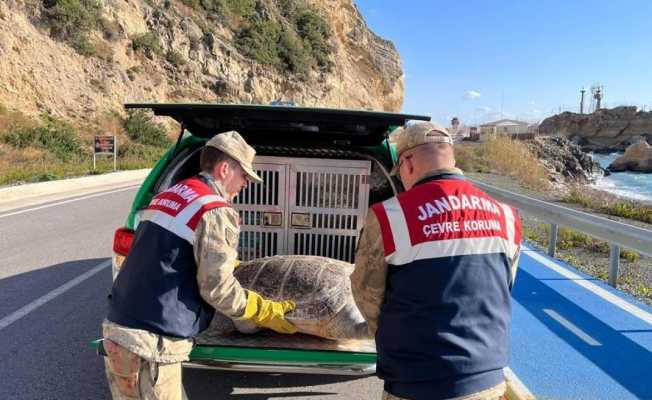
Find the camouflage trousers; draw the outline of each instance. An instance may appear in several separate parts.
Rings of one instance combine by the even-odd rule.
[[[484,390],[480,392],[470,394],[465,396],[448,399],[449,400],[502,400],[507,398],[504,395],[506,388],[506,383],[502,383],[491,388]],[[382,396],[382,400],[410,400],[396,396],[395,396],[385,391],[384,391]]]
[[[107,355],[105,359],[105,366],[107,377],[113,400],[187,400],[182,384],[181,363],[162,363],[150,362],[131,352],[109,340],[105,340],[104,344]]]

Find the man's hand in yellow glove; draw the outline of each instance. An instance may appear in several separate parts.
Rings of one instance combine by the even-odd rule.
[[[265,299],[257,293],[247,289],[247,303],[244,315],[238,319],[252,321],[257,325],[263,327],[268,328],[280,333],[292,334],[297,331],[296,327],[291,323],[285,319],[285,314],[290,311],[294,310],[296,306],[294,302],[290,301],[286,301],[278,302]]]

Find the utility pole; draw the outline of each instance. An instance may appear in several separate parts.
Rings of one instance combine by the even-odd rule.
[[[580,114],[583,114],[584,112],[584,105],[585,93],[586,91],[584,87],[582,87],[581,92],[580,110]]]

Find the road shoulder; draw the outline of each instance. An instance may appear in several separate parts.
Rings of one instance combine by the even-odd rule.
[[[99,175],[88,176],[55,181],[43,182],[0,188],[0,213],[68,198],[78,196],[100,192],[116,188],[128,187],[142,183],[149,173],[150,169],[123,171]]]

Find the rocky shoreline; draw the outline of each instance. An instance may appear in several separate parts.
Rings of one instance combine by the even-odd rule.
[[[569,183],[578,184],[587,184],[594,183],[598,179],[610,173],[605,169],[577,144],[562,136],[554,136],[550,137],[538,137],[526,143],[530,151],[537,157],[547,170],[550,176],[552,183],[559,184]]]
[[[617,161],[607,169],[615,172],[625,171],[652,172],[652,147],[648,144],[652,143],[652,112],[641,111],[634,107],[623,106],[610,109],[601,109],[589,114],[581,114],[566,112],[546,118],[539,126],[539,133],[545,135],[553,135],[565,137],[573,143],[578,145],[586,152],[602,153],[625,152],[622,158]]]

